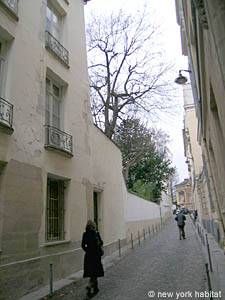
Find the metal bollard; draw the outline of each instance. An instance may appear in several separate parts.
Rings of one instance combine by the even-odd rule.
[[[53,296],[53,265],[51,262],[49,272],[49,278],[50,290],[49,295],[52,296]]]
[[[120,240],[119,238],[118,242],[119,256],[120,258],[121,256],[121,245]]]
[[[148,231],[149,237],[150,239],[150,234],[151,234],[149,225],[148,227]]]
[[[140,247],[140,234],[138,230],[138,241]]]
[[[206,245],[206,241],[204,235],[204,230],[202,229],[203,243],[205,247]]]
[[[206,271],[208,286],[209,292],[213,291],[212,290],[211,279],[210,278],[208,266],[208,263],[205,264],[206,270]],[[213,298],[210,292],[210,300],[213,300]]]
[[[145,229],[143,229],[143,237],[145,241]]]
[[[208,254],[209,261],[210,271],[213,272],[212,263],[210,249],[208,241],[208,237],[206,233],[205,235],[206,243]]]
[[[133,240],[133,234],[131,232],[131,249],[134,249]]]

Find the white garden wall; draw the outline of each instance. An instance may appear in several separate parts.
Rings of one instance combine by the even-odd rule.
[[[166,222],[165,221],[171,214],[171,208],[164,196],[160,205],[154,203],[143,199],[131,193],[127,193],[125,209],[126,233],[127,239],[130,240],[132,234],[133,239],[137,239],[139,235],[142,239],[144,234],[148,235],[150,231],[152,233],[157,231],[162,222]]]

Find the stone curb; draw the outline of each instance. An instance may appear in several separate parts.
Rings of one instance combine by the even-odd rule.
[[[212,235],[213,234],[208,233],[199,222],[195,224],[197,224],[201,227],[203,234],[204,232],[204,240],[205,246],[203,243],[201,238],[198,233],[197,228],[194,224],[195,223],[192,223],[196,233],[196,235],[201,245],[204,255],[205,262],[209,264],[209,270],[210,268],[209,257],[206,243],[205,234],[207,234],[212,264],[212,271],[214,272],[209,272],[210,277],[212,286],[212,290],[217,292],[221,291],[222,297],[218,299],[220,299],[225,300],[225,258],[224,251],[220,248]]]

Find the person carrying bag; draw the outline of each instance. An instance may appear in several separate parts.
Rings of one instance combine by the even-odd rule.
[[[104,254],[103,246],[103,242],[99,233],[96,229],[96,224],[91,220],[90,219],[87,223],[85,232],[83,234],[82,241],[82,245],[81,243],[82,248],[85,252],[84,261],[84,270],[83,277],[85,278],[89,277],[89,283],[86,289],[87,289],[87,297],[91,297],[98,293],[99,292],[98,285],[98,279],[96,278],[104,276],[104,271],[103,266],[101,260],[101,258]]]

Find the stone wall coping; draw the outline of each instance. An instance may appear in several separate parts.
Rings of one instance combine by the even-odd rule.
[[[44,243],[40,246],[43,247],[48,247],[58,245],[69,243],[72,241],[70,240],[60,240],[62,241],[47,242]]]

